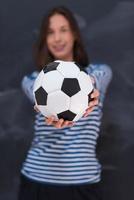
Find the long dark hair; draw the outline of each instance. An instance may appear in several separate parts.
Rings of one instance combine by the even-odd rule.
[[[47,15],[43,18],[42,22],[38,39],[34,47],[35,57],[35,61],[38,68],[40,70],[47,64],[50,62],[54,61],[54,58],[52,54],[48,50],[46,41],[48,32],[49,24],[49,18],[56,14],[60,14],[64,16],[68,21],[71,29],[73,33],[75,36],[75,40],[73,49],[73,53],[74,57],[73,60],[78,63],[78,64],[84,68],[85,67],[89,64],[88,56],[85,50],[80,33],[80,31],[77,23],[71,11],[68,9],[62,6],[58,7],[56,7],[49,11]]]

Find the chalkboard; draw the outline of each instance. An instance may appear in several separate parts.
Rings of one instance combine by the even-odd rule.
[[[0,200],[17,200],[17,194],[19,183],[19,175],[21,166],[31,142],[33,135],[33,127],[34,115],[33,106],[23,93],[20,85],[22,78],[25,74],[31,73],[36,68],[32,56],[32,46],[37,37],[41,19],[48,9],[56,5],[62,5],[66,6],[72,10],[79,24],[89,55],[91,62],[98,63],[105,63],[111,66],[113,73],[113,78],[109,88],[108,94],[105,100],[104,113],[103,117],[100,137],[98,140],[97,152],[103,167],[103,182],[105,195],[103,200],[120,200],[133,199],[134,193],[133,186],[134,170],[134,159],[133,155],[134,149],[134,108],[133,104],[134,100],[134,41],[134,25],[133,21],[134,17],[134,2],[129,0],[125,1],[114,0],[108,1],[90,1],[92,0],[85,1],[81,0],[77,1],[65,0],[47,0],[43,1],[27,0],[20,1],[14,0],[6,0],[0,2],[0,25],[1,29],[0,34],[0,92],[0,157]]]

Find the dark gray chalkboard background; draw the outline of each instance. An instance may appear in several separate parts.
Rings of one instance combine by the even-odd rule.
[[[133,154],[134,150],[134,38],[134,1],[104,0],[101,1],[81,0],[74,1],[70,0],[42,0],[38,1],[32,0],[25,0],[21,1],[15,0],[1,0],[0,3],[0,200],[16,200],[19,181],[19,176],[20,168],[30,144],[33,134],[32,126],[34,117],[33,107],[21,90],[20,83],[23,76],[35,70],[35,66],[32,57],[32,46],[37,37],[40,24],[43,15],[50,7],[61,4],[67,6],[75,13],[85,40],[89,55],[92,62],[105,63],[110,65],[113,71],[113,79],[109,88],[109,92],[105,101],[104,114],[101,132],[101,136],[98,142],[98,154],[103,165],[103,183],[105,192],[105,196],[104,200],[134,200],[134,158]]]

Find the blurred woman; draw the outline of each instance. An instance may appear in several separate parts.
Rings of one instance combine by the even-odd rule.
[[[22,87],[25,93],[34,104],[33,95],[33,84],[40,70],[47,64],[55,60],[72,61],[76,62],[91,76],[95,89],[91,96],[92,100],[89,104],[89,107],[82,118],[75,123],[63,119],[56,121],[52,115],[44,120],[44,118],[38,111],[35,119],[35,134],[32,143],[22,167],[21,174],[21,181],[19,195],[19,200],[90,200],[102,200],[101,189],[101,165],[96,155],[96,145],[99,134],[102,115],[102,110],[105,93],[112,76],[112,73],[110,67],[104,64],[90,64],[87,54],[85,50],[77,23],[71,11],[64,7],[57,7],[49,11],[49,12],[43,19],[38,40],[36,46],[36,62],[38,67],[38,71],[34,72],[30,75],[24,77],[22,81]]]

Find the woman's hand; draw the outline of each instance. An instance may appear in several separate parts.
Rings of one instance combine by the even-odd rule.
[[[63,128],[67,126],[73,126],[74,124],[74,122],[72,121],[70,121],[62,119],[56,120],[54,116],[50,116],[52,117],[45,118],[45,121],[47,125],[51,125],[57,128]],[[90,101],[89,106],[88,108],[83,116],[84,117],[88,116],[93,110],[96,105],[98,105],[99,99],[99,91],[96,89],[95,88],[92,94],[91,93],[91,98],[94,99]],[[35,104],[34,109],[37,111],[35,112],[40,112],[36,106]]]
[[[96,89],[94,89],[93,93],[91,95],[91,99],[93,99],[89,102],[89,106],[86,111],[84,115],[83,116],[83,117],[87,117],[93,110],[96,105],[98,105],[99,101],[99,95],[100,95],[98,90]]]
[[[50,116],[52,117],[46,118],[45,122],[46,120],[47,125],[52,125],[57,128],[63,128],[67,126],[73,126],[74,124],[74,122],[72,121],[65,120],[63,119],[55,120],[54,116]]]
[[[63,119],[55,120],[55,117],[53,116],[46,118],[45,119],[47,125],[52,125],[57,128],[63,128],[67,126],[73,126],[74,124],[74,122],[72,121],[65,120]],[[40,112],[37,107],[38,106],[34,105],[34,109],[36,112]]]

